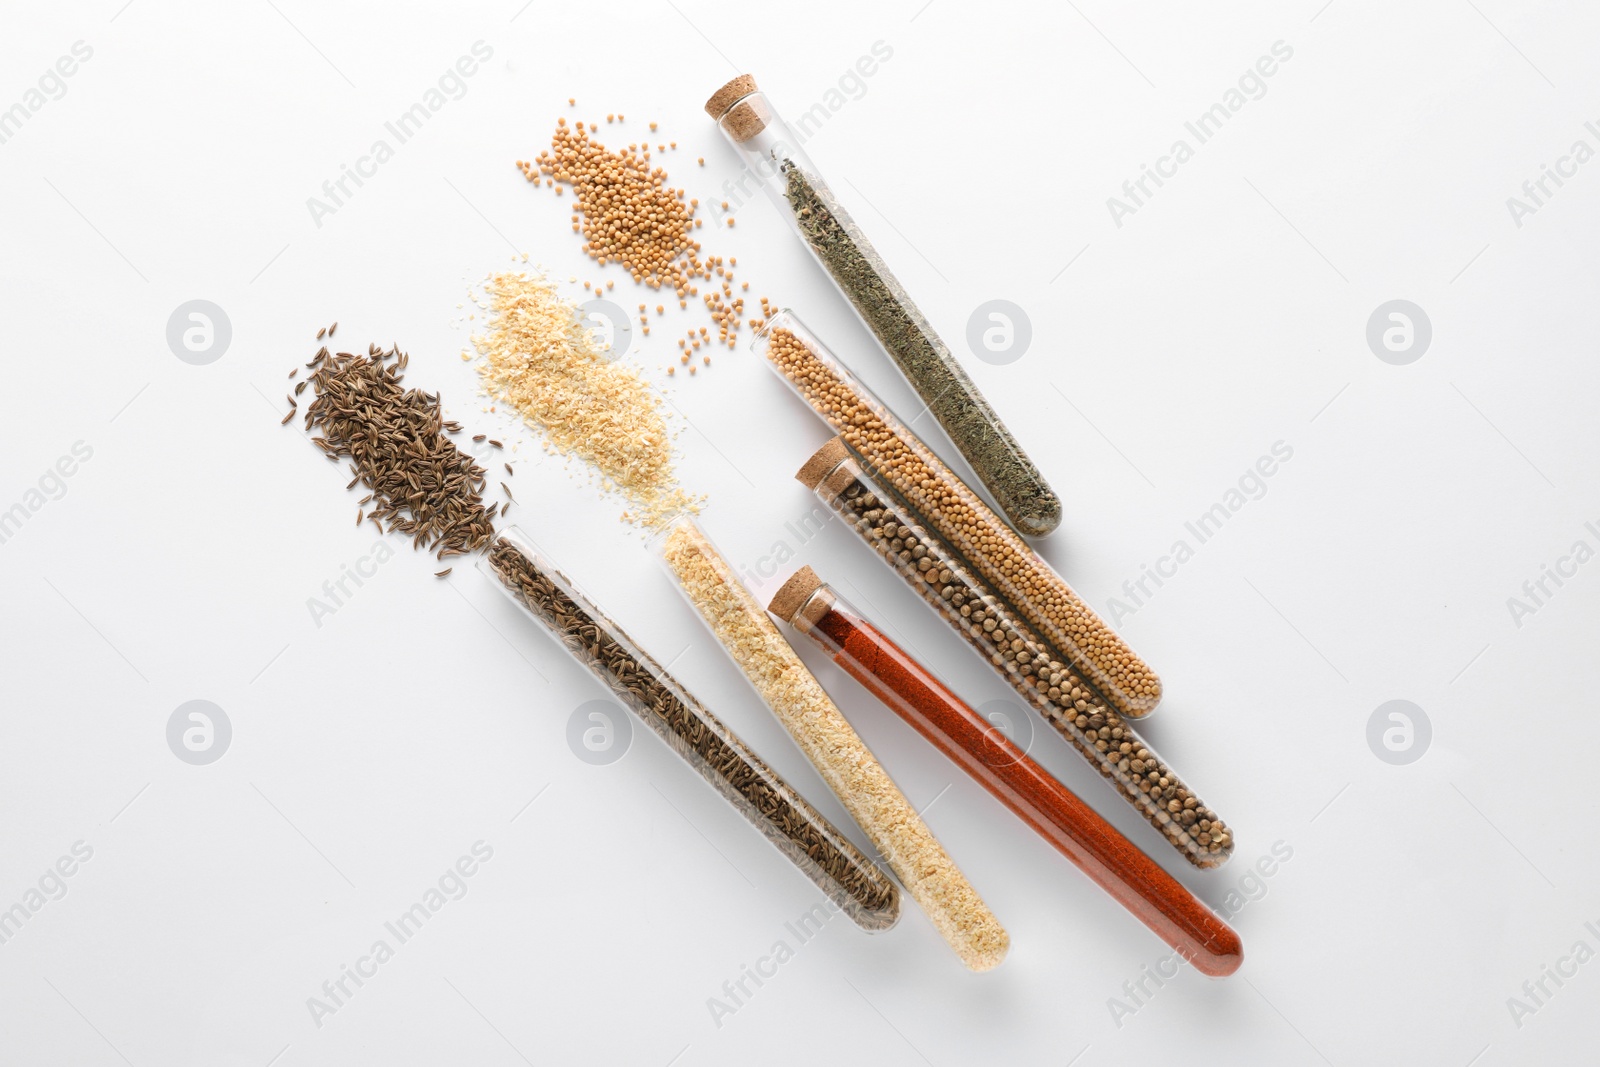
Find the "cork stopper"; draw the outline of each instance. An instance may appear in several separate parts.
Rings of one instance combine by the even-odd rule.
[[[758,109],[747,97],[759,91],[751,74],[739,76],[725,84],[706,102],[705,109],[712,118],[718,121],[735,143],[743,143],[761,132],[767,125],[762,109]]]
[[[807,608],[818,590],[824,588],[825,584],[809,566],[803,566],[792,575],[777,592],[770,601],[768,609],[773,615],[786,622],[800,623],[796,617],[802,608]],[[817,619],[811,618],[812,612],[808,609],[806,622],[815,623]],[[817,608],[820,613],[826,613],[827,604],[823,603]]]
[[[742,74],[729,81],[716,91],[706,102],[705,109],[713,120],[720,121],[730,108],[742,98],[758,91],[758,87],[752,75]]]
[[[825,476],[849,456],[848,449],[841,436],[835,436],[809,458],[796,475],[796,479],[808,489],[815,490]]]

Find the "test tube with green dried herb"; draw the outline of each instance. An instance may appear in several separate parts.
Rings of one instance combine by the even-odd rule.
[[[1160,678],[1010,526],[990,509],[938,456],[850,373],[788,309],[773,314],[752,345],[788,385],[843,438],[848,447],[875,469],[940,536],[1078,670],[1083,672],[1105,699],[1124,715],[1138,719],[1153,710],[1161,698]]]
[[[748,74],[724,84],[704,106],[861,318],[882,345],[1017,529],[1030,535],[1046,535],[1060,524],[1062,513],[1060,500],[859,228],[831,192],[789,128]]]
[[[1099,772],[1169,843],[1197,868],[1214,868],[1226,862],[1234,849],[1231,830],[1187,785],[1114,708],[1007,604],[896,495],[891,486],[852,454],[841,437],[835,437],[807,461],[796,477],[838,513],[863,540]]]
[[[891,879],[687,691],[545,558],[518,529],[499,534],[479,565],[503,591],[614,693],[617,699],[703,777],[859,926],[868,931],[886,930],[899,920],[900,892]]]

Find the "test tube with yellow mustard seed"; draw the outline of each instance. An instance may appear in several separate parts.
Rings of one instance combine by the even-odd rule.
[[[1063,518],[1060,500],[1054,491],[824,181],[795,136],[750,75],[741,75],[721,87],[704,106],[756,179],[899,368],[1014,525],[1024,533],[1037,536],[1052,532]]]
[[[1076,669],[1081,671],[1112,707],[1132,719],[1152,712],[1162,696],[1159,677],[1000,516],[879,400],[788,310],[784,309],[770,316],[751,345],[795,392],[952,547]]]
[[[893,870],[902,885],[969,969],[985,972],[999,965],[1009,950],[1009,936],[916,811],[700,527],[686,515],[669,521],[653,540],[654,548],[686,599]]]

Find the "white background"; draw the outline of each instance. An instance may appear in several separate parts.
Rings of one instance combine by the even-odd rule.
[[[850,4],[426,5],[98,2],[6,8],[0,40],[0,107],[10,107],[80,39],[94,54],[0,149],[6,400],[0,510],[19,502],[78,440],[93,456],[0,547],[0,909],[16,902],[79,840],[94,854],[0,949],[0,1060],[16,1064],[677,1063],[1039,1063],[1506,1064],[1580,1059],[1600,988],[1600,963],[1588,962],[1519,1026],[1507,1003],[1600,925],[1593,835],[1598,563],[1585,566],[1518,627],[1506,602],[1581,538],[1596,548],[1594,303],[1597,163],[1516,226],[1505,202],[1600,119],[1592,13],[1492,0],[1195,5]],[[401,551],[319,627],[307,602],[375,545],[340,474],[279,419],[288,368],[311,357],[315,329],[337,319],[344,347],[397,342],[412,354],[410,377],[473,429],[519,442],[515,517],[653,653],[842,826],[843,813],[607,500],[476,396],[461,302],[470,284],[524,251],[560,276],[623,278],[583,259],[563,199],[530,190],[512,164],[544,148],[558,115],[598,118],[608,144],[660,123],[672,180],[709,203],[738,164],[699,105],[728,76],[749,69],[791,117],[818,102],[878,40],[893,52],[807,144],[813,158],[1066,500],[1066,521],[1040,550],[1101,610],[1279,440],[1294,457],[1120,629],[1164,676],[1168,697],[1145,734],[1238,833],[1238,855],[1220,872],[1191,872],[1054,736],[1039,728],[1032,751],[1212,905],[1243,888],[1244,969],[1218,982],[1185,971],[1117,1024],[1110,1003],[1165,947],[838,671],[807,659],[1009,929],[1014,951],[994,974],[967,974],[911,903],[899,928],[872,938],[835,919],[719,1028],[706,1004],[820,898],[813,887],[651,736],[639,733],[620,763],[590,767],[567,748],[568,716],[603,691],[463,562],[442,582],[430,557]],[[802,544],[784,530],[815,503],[790,477],[826,431],[744,350],[666,391],[682,415],[682,481],[711,497],[703,524],[737,565],[752,568],[781,541],[887,623],[975,704],[1006,698],[1005,687],[838,523]],[[897,409],[912,395],[767,201],[700,235],[762,293],[793,307]],[[306,1004],[479,839],[494,853],[454,900],[320,1028]],[[494,56],[346,205],[316,226],[305,204],[480,39]],[[1294,55],[1191,161],[1119,228],[1105,205],[1281,39]],[[980,364],[962,342],[972,309],[999,297],[1027,310],[1034,340],[1015,364]],[[1432,720],[1432,747],[1408,767],[1382,763],[1366,744],[1367,718],[1389,699],[1413,700]],[[192,367],[167,348],[167,316],[196,297],[224,308],[234,333],[223,359]],[[1402,297],[1432,319],[1432,347],[1407,367],[1380,362],[1364,339],[1369,314]],[[174,708],[214,700],[232,721],[232,747],[209,767],[181,763],[164,738]],[[656,378],[675,335],[704,317],[675,311],[634,354]],[[1281,840],[1293,857],[1258,883],[1248,871]]]

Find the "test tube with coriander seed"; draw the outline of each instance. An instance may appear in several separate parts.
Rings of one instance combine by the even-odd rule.
[[[841,667],[1060,852],[1199,971],[1218,978],[1235,972],[1243,961],[1242,945],[1237,933],[1132,842],[1010,740],[810,569],[802,566],[773,596],[768,610],[827,653]]]
[[[779,210],[907,379],[1014,525],[1027,535],[1045,535],[1058,527],[1063,513],[1059,498],[824,181],[797,138],[747,73],[723,85],[704,105]]]
[[[1206,805],[1098,691],[1012,608],[882,480],[847,448],[842,437],[834,437],[805,463],[796,478],[818,495],[1037,712],[1193,866],[1204,869],[1219,867],[1229,860],[1234,846],[1231,829]]]
[[[1000,965],[1009,950],[1009,936],[917,812],[707,536],[690,517],[681,516],[666,523],[652,544],[685,598],[880,853],[943,938],[971,971],[986,971]]]
[[[701,704],[539,552],[527,537],[515,527],[498,535],[477,566],[514,603],[600,680],[629,712],[656,734],[819,888],[850,919],[869,933],[894,927],[900,915],[900,888],[843,834]]]
[[[868,464],[988,585],[1086,677],[1111,706],[1129,718],[1142,718],[1156,708],[1161,696],[1161,679],[1038,553],[839,361],[788,308],[769,316],[750,346],[778,376]]]

